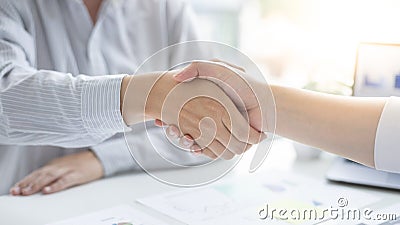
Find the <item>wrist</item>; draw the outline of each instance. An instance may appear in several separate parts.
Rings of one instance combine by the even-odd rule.
[[[161,119],[162,109],[168,94],[172,92],[170,91],[179,83],[173,79],[174,72],[169,72],[163,74],[159,76],[158,80],[156,81],[149,92],[147,100],[145,106],[145,115],[148,117],[155,119]]]
[[[169,72],[165,73],[159,72],[160,73],[142,74],[143,75],[128,76],[123,79],[121,86],[121,113],[126,124],[131,125],[137,123],[144,122],[150,119],[160,118],[162,107],[164,100],[170,91],[178,83],[172,79],[174,72]]]

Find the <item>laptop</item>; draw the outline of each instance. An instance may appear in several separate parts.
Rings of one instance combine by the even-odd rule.
[[[357,54],[354,77],[353,96],[372,97],[377,97],[400,96],[400,44],[366,43],[360,43],[358,47]],[[343,158],[338,158],[326,174],[327,179],[332,181],[349,183],[400,190],[400,174],[386,172],[375,170]]]

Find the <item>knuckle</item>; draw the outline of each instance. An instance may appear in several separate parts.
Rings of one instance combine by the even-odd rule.
[[[58,186],[62,187],[66,185],[68,183],[69,179],[69,178],[65,176],[61,178],[57,181]]]
[[[230,138],[227,148],[229,149],[229,151],[237,155],[243,154],[244,153],[246,149],[247,143],[244,143],[240,141],[233,139],[233,137]]]
[[[246,142],[246,143],[250,141],[250,137],[248,133],[244,132],[238,132],[236,136],[237,136],[237,139],[242,142]]]
[[[52,171],[47,171],[44,175],[48,178],[54,178],[55,177],[55,173]]]
[[[221,145],[213,145],[212,148],[213,152],[217,155],[221,155],[224,154],[225,149],[226,151],[225,147],[224,147]]]
[[[35,192],[39,190],[41,187],[42,186],[38,183],[34,183],[30,185],[31,189],[31,192]]]
[[[236,146],[229,149],[229,151],[233,153],[231,154],[239,155],[243,154],[244,150],[244,149],[238,146]]]
[[[227,151],[226,153],[221,156],[226,160],[231,160],[234,156],[234,154]]]
[[[18,182],[15,186],[17,186],[21,188],[25,187],[26,185],[27,187],[27,182],[24,180],[22,180]]]

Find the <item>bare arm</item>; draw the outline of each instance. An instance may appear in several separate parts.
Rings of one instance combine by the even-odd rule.
[[[354,160],[369,166],[374,167],[374,149],[376,132],[381,113],[385,103],[385,98],[366,98],[344,97],[324,94],[278,86],[272,86],[271,88],[274,95],[276,107],[276,132],[277,134],[303,143],[317,147],[329,152]]]

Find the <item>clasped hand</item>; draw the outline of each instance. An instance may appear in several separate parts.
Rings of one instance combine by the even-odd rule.
[[[213,159],[220,157],[230,159],[245,152],[254,144],[258,143],[266,137],[262,131],[266,130],[262,117],[262,111],[253,86],[236,74],[232,75],[233,71],[229,69],[230,65],[219,63],[197,62],[181,71],[171,71],[153,78],[151,84],[147,84],[148,90],[144,107],[144,119],[156,119],[157,125],[168,124],[167,134],[170,138],[179,139],[180,147],[191,150],[196,153],[201,153]],[[130,89],[140,89],[140,77],[130,85]],[[123,103],[130,113],[130,108],[134,108],[132,101]],[[207,79],[192,79],[196,77],[202,78],[202,74],[206,75]],[[129,125],[129,118],[125,117],[126,121]],[[181,82],[187,80],[191,82]]]

